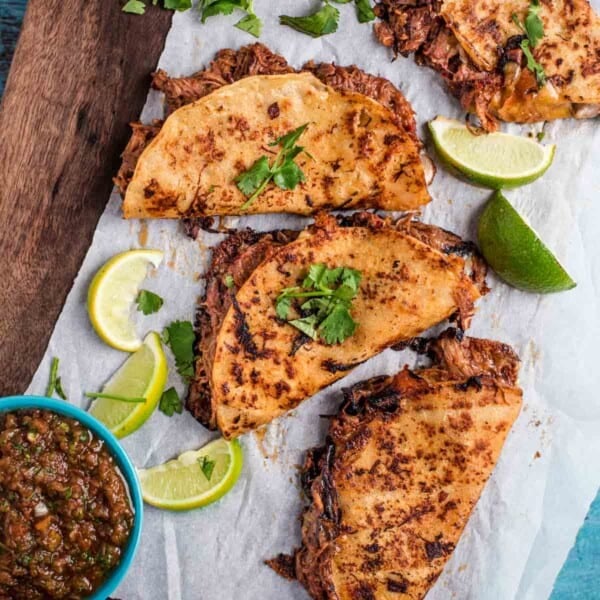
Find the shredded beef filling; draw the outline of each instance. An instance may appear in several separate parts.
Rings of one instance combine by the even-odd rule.
[[[414,53],[417,63],[431,67],[443,76],[452,94],[459,99],[463,108],[475,112],[485,130],[495,130],[498,126],[494,117],[490,114],[489,106],[493,98],[502,86],[503,78],[500,73],[483,71],[473,63],[462,49],[454,34],[446,25],[444,20],[439,14],[442,2],[438,0],[380,0],[374,10],[381,20],[375,26],[375,33],[378,39],[384,46],[392,48],[396,54],[407,56]]]

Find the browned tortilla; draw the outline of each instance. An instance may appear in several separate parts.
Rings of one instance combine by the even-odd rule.
[[[374,378],[346,390],[339,414],[331,420],[326,446],[312,451],[307,456],[302,479],[310,504],[302,517],[302,546],[293,557],[281,556],[268,563],[284,576],[299,579],[314,600],[355,600],[361,598],[384,600],[422,600],[433,585],[456,546],[471,513],[498,459],[505,440],[520,410],[522,393],[517,384],[518,358],[507,344],[465,337],[451,329],[437,341],[426,345],[435,362],[429,368],[411,371],[406,368],[395,376]]]

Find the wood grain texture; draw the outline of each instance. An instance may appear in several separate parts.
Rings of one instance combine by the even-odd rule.
[[[149,75],[157,63],[170,23],[170,12],[150,8],[143,17],[123,14],[118,0],[30,0],[0,109],[0,216],[0,395],[24,392],[42,356],[55,322],[90,242],[98,219],[108,199],[112,185],[111,178],[119,165],[119,155],[129,136],[128,123],[139,115],[149,87]]]

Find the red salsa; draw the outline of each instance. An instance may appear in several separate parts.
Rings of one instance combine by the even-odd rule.
[[[21,410],[0,414],[0,600],[36,600],[60,598],[73,599],[84,598],[97,589],[119,562],[133,525],[134,517],[127,486],[114,459],[102,442],[78,421],[44,410]]]

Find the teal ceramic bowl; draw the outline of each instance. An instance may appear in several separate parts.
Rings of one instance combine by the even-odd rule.
[[[129,539],[120,562],[100,588],[90,596],[88,600],[105,600],[117,587],[123,579],[131,564],[140,541],[143,517],[143,503],[140,485],[134,466],[114,435],[101,423],[87,412],[65,401],[33,396],[14,396],[0,399],[0,412],[5,412],[23,409],[42,409],[54,412],[76,420],[83,424],[94,434],[105,442],[107,448],[115,459],[128,486],[132,504],[135,515],[134,524]]]

